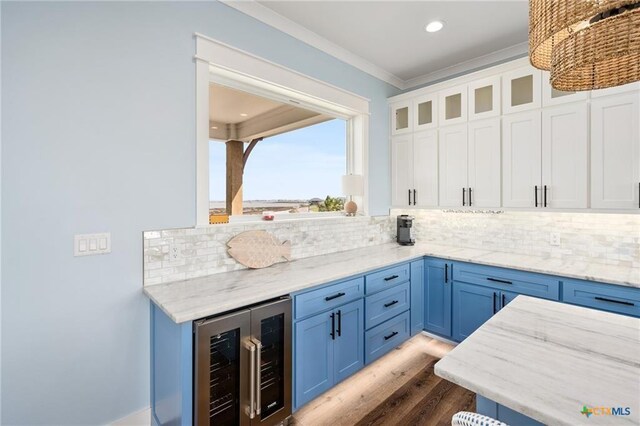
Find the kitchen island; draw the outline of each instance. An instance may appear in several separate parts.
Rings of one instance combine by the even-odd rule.
[[[478,393],[478,411],[511,424],[537,424],[564,425],[595,424],[640,425],[640,319],[519,295],[435,365],[436,375]]]

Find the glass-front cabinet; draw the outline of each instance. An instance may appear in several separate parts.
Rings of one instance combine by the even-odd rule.
[[[438,119],[438,98],[436,93],[426,95],[416,99],[413,104],[414,106],[414,131],[425,130],[437,127]]]
[[[392,135],[396,135],[411,132],[413,129],[413,106],[411,102],[393,104],[391,107],[391,131]]]
[[[476,81],[469,84],[468,88],[469,100],[469,120],[476,120],[486,118],[499,116],[501,111],[500,106],[500,77],[493,77]]]
[[[503,107],[503,113],[506,114],[514,113],[541,107],[541,71],[530,66],[526,66],[503,74],[502,79]]]
[[[439,124],[440,126],[463,123],[467,121],[467,85],[461,85],[441,91],[439,95]]]

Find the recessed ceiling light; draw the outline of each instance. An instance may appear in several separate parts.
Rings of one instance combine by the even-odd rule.
[[[212,126],[211,129],[217,130],[219,128],[216,126]]]
[[[441,21],[433,21],[426,25],[425,30],[428,32],[433,33],[439,31],[444,27],[444,23]]]
[[[249,116],[248,115],[247,113],[240,113],[240,116],[245,117]]]

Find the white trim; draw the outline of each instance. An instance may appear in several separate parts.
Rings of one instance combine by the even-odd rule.
[[[367,175],[369,104],[368,99],[233,47],[210,38],[196,33],[196,136],[196,164],[196,227],[209,226],[209,93],[209,82],[214,81],[236,89],[247,91],[320,112],[349,120],[351,126],[354,157],[348,158],[347,173],[362,174],[366,185]],[[363,213],[367,215],[367,190],[366,186]]]
[[[287,18],[253,0],[242,1],[232,0],[221,0],[221,2],[276,29],[295,38],[369,74],[398,88],[405,89],[405,82],[400,78],[363,58],[315,33]]]
[[[266,24],[348,64],[399,89],[404,90],[434,82],[473,70],[511,59],[526,54],[528,50],[528,43],[524,42],[475,58],[419,76],[405,80],[358,55],[342,47],[267,7],[253,0],[219,0],[224,4]]]

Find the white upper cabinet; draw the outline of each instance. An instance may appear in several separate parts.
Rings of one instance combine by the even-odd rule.
[[[392,164],[391,168],[392,176],[392,204],[395,206],[408,206],[412,200],[412,196],[411,192],[413,188],[413,161],[412,144],[413,136],[410,134],[394,136],[391,140],[391,158]]]
[[[629,209],[640,209],[640,93],[637,92],[593,99],[591,103],[591,207],[596,208]]]
[[[442,126],[463,123],[467,121],[467,85],[462,85],[443,90],[444,91],[439,92],[439,126]]]
[[[392,135],[404,134],[413,131],[413,106],[412,102],[402,102],[402,103],[391,104],[391,123],[390,123]]]
[[[550,83],[550,72],[543,71],[541,75],[542,81],[541,80],[542,92],[542,106],[545,107],[574,102],[579,101],[586,101],[589,91],[571,92],[560,91],[553,88]]]
[[[500,118],[493,118],[469,123],[468,128],[468,205],[478,207],[499,207],[501,203],[501,148],[500,143],[501,139]]]
[[[502,119],[502,188],[503,206],[508,207],[537,207],[541,205],[541,183],[542,179],[541,172],[541,113],[537,110],[506,116]]]
[[[633,91],[637,92],[640,91],[640,82],[635,82],[620,86],[605,89],[595,90],[591,91],[591,97],[594,98],[624,93]]]
[[[541,107],[541,71],[530,66],[526,66],[502,75],[502,110],[503,114],[510,114]]]
[[[588,162],[588,134],[587,107],[586,103],[581,102],[550,108],[544,109],[542,113],[542,181],[543,189],[542,198],[544,207],[559,208],[588,208],[588,176],[587,172]]]
[[[431,129],[437,127],[438,119],[438,97],[436,93],[423,96],[414,100],[413,104],[414,114],[414,130],[417,131]]]
[[[468,94],[469,98],[468,113],[469,121],[499,116],[501,110],[500,106],[501,102],[500,91],[500,76],[471,82],[468,86]]]
[[[429,130],[415,133],[413,139],[413,205],[421,207],[433,207],[438,205],[438,134],[437,130]]]
[[[464,206],[468,205],[467,182],[468,184],[467,169],[467,124],[451,126],[439,130],[439,205],[451,207]]]

